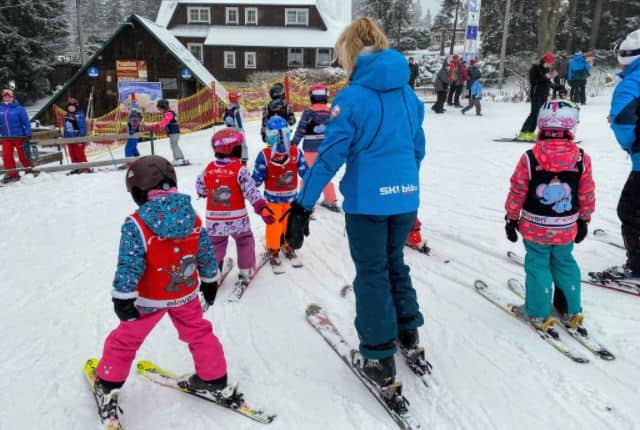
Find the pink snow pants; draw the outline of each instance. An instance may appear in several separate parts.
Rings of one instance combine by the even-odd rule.
[[[146,337],[167,312],[178,332],[180,340],[188,344],[194,362],[197,375],[204,380],[211,380],[219,378],[225,375],[227,370],[223,348],[213,331],[211,323],[203,318],[203,314],[199,300],[195,299],[187,304],[177,307],[163,309],[149,313],[141,313],[139,320],[124,322],[120,322],[119,326],[110,333],[105,342],[102,356],[97,369],[97,374],[100,379],[111,382],[124,382],[128,376],[137,351],[144,341]]]
[[[240,269],[250,269],[256,266],[255,244],[255,240],[251,230],[231,235],[236,243],[238,267]],[[228,243],[229,236],[210,236],[210,240],[214,248],[216,259],[219,268],[221,263],[224,260]]]

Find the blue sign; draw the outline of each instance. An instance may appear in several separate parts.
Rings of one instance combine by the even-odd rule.
[[[478,12],[479,10],[479,0],[470,0],[469,2],[469,6],[468,10],[472,12]]]
[[[190,70],[187,68],[185,67],[181,69],[180,74],[181,78],[185,79],[187,80],[192,78],[192,74]]]
[[[90,78],[97,78],[99,75],[99,70],[96,66],[92,66],[87,69],[87,73]]]
[[[477,40],[478,34],[478,26],[467,26],[466,37],[467,40]]]

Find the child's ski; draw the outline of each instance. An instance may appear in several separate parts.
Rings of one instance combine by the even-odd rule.
[[[582,333],[578,330],[565,327],[562,323],[557,324],[563,327],[569,335],[570,335],[586,348],[601,359],[609,361],[615,359],[615,356],[605,347],[591,335],[589,330],[586,330],[586,334]],[[508,280],[508,286],[511,291],[523,300],[525,299],[525,287],[519,280],[512,278]]]
[[[507,254],[507,258],[513,262],[514,263],[519,265],[524,266],[524,262],[521,256],[518,254],[512,251],[508,251]]]
[[[562,339],[557,331],[550,327],[548,331],[543,331],[533,326],[530,322],[520,318],[513,310],[515,305],[496,295],[484,281],[480,280],[476,280],[474,284],[474,289],[484,298],[510,315],[517,320],[524,323],[555,349],[572,360],[579,363],[588,363],[589,359],[576,349]]]
[[[271,423],[277,415],[269,414],[261,410],[252,408],[251,406],[244,402],[242,394],[238,393],[239,398],[239,402],[233,402],[230,404],[223,402],[207,393],[198,391],[192,391],[178,385],[179,377],[176,375],[160,367],[149,361],[141,360],[136,365],[138,374],[153,382],[185,393],[190,394],[231,410],[260,423],[265,424]]]
[[[352,355],[355,351],[351,347],[333,324],[324,310],[318,304],[310,304],[306,310],[307,320],[311,325],[324,339],[385,409],[398,425],[401,429],[408,430],[421,429],[420,425],[411,415],[407,408],[408,402],[402,394],[402,384],[399,382],[394,383],[387,387],[381,389],[372,383],[359,372],[352,364]]]
[[[96,377],[96,371],[99,361],[97,358],[91,358],[84,364],[83,371],[88,382],[92,393],[95,396],[94,386]],[[117,418],[115,419],[107,419],[102,421],[104,425],[104,430],[124,430],[121,424]],[[98,404],[97,399],[96,400],[96,404]]]
[[[248,279],[239,279],[235,282],[234,287],[227,300],[227,302],[235,302],[239,301],[250,284],[262,267],[264,267],[269,261],[268,256],[263,256],[262,260],[258,262],[253,272]]]

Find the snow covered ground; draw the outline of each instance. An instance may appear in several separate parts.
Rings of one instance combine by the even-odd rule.
[[[438,255],[451,259],[451,264],[407,250],[407,256],[426,322],[420,333],[434,367],[435,387],[427,390],[398,359],[398,371],[415,416],[425,429],[640,429],[640,299],[584,284],[583,291],[584,312],[591,329],[617,356],[617,361],[605,362],[593,357],[590,364],[575,364],[473,292],[472,282],[480,277],[502,289],[509,277],[523,278],[522,269],[504,258],[509,248],[523,253],[521,241],[513,245],[504,238],[503,206],[510,176],[526,144],[492,142],[492,138],[514,136],[529,110],[528,104],[485,103],[483,118],[451,109],[444,115],[427,114],[424,125],[428,138],[427,156],[421,171],[423,232]],[[4,307],[0,315],[3,339],[0,355],[0,430],[85,429],[99,428],[95,405],[80,369],[88,357],[100,356],[103,340],[117,323],[109,296],[116,259],[120,224],[136,207],[124,188],[124,173],[107,171],[89,175],[44,174],[37,179],[2,188],[1,274]],[[343,334],[355,345],[354,301],[339,297],[339,288],[352,280],[354,270],[349,256],[343,217],[319,207],[301,255],[305,269],[287,268],[287,274],[276,277],[267,269],[260,273],[240,303],[224,303],[231,283],[225,284],[209,316],[226,350],[231,380],[238,380],[249,401],[279,413],[270,429],[393,429],[396,425],[304,319],[305,305],[315,301],[326,308]],[[265,427],[225,410],[143,380],[132,372],[122,395],[123,425],[128,429],[257,429]],[[602,96],[584,106],[578,136],[592,157],[597,188],[597,212],[589,228],[603,228],[618,237],[620,228],[614,208],[631,165],[617,145],[606,121],[609,96]],[[193,371],[188,348],[179,341],[168,319],[164,319],[137,354],[181,374]],[[184,151],[195,164],[178,170],[180,188],[193,196],[195,206],[202,215],[205,201],[196,199],[193,183],[212,155],[209,144],[210,129],[181,138]],[[589,239],[576,247],[575,254],[584,272],[623,262],[625,252]],[[261,145],[256,122],[248,125],[253,156]],[[257,238],[263,237],[264,225],[252,214],[252,224]],[[168,141],[156,145],[162,155],[170,155]]]

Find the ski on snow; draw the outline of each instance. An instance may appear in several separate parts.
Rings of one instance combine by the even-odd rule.
[[[632,282],[618,281],[615,280],[601,281],[593,279],[582,279],[582,282],[591,285],[612,290],[615,291],[637,296],[640,296],[640,284],[636,284]],[[518,254],[512,251],[508,251],[507,256],[509,260],[516,264],[523,266],[524,264],[522,257]]]
[[[270,414],[258,409],[253,408],[242,399],[242,394],[238,393],[238,401],[234,401],[230,403],[223,402],[219,399],[211,396],[209,393],[198,391],[192,391],[177,385],[180,377],[160,367],[149,361],[141,360],[136,365],[137,373],[147,379],[153,382],[200,398],[211,402],[235,412],[260,423],[264,424],[268,424],[272,422],[276,416],[275,414]],[[237,389],[237,384],[233,389]]]
[[[233,289],[227,298],[227,302],[236,302],[240,300],[252,281],[258,273],[269,261],[268,256],[263,256],[262,260],[258,262],[253,273],[251,273],[248,279],[241,278],[236,281]]]
[[[474,281],[474,289],[484,298],[510,315],[515,319],[523,323],[533,330],[540,338],[552,346],[556,350],[565,356],[578,363],[588,363],[589,359],[583,355],[581,351],[566,342],[552,327],[546,332],[537,328],[529,322],[519,317],[513,310],[515,304],[511,303],[494,293],[491,289],[488,284],[481,280]]]
[[[379,388],[360,373],[352,364],[352,358],[355,351],[347,342],[334,325],[324,310],[318,304],[310,304],[306,310],[306,317],[311,326],[317,331],[352,371],[362,383],[384,408],[402,430],[415,430],[421,428],[420,424],[414,419],[407,408],[408,404],[407,400],[402,394],[402,383],[396,382],[387,387]]]
[[[569,328],[560,323],[556,325],[563,327],[565,331],[587,349],[600,358],[607,361],[614,360],[615,356],[604,346],[590,334],[590,330],[586,331],[586,335],[581,334],[578,330]],[[508,280],[508,286],[511,291],[520,298],[524,300],[525,296],[525,287],[519,280],[512,278]]]
[[[606,231],[602,229],[595,229],[593,232],[593,238],[601,242],[605,243],[620,249],[624,250],[626,249],[624,245],[624,244],[617,242],[613,241]]]
[[[84,364],[83,371],[88,382],[90,386],[91,391],[95,399],[95,394],[94,387],[96,376],[96,371],[99,361],[97,358],[91,358]],[[104,426],[104,430],[124,430],[119,420],[111,418],[110,419],[102,420]],[[98,404],[96,398],[96,405]]]

